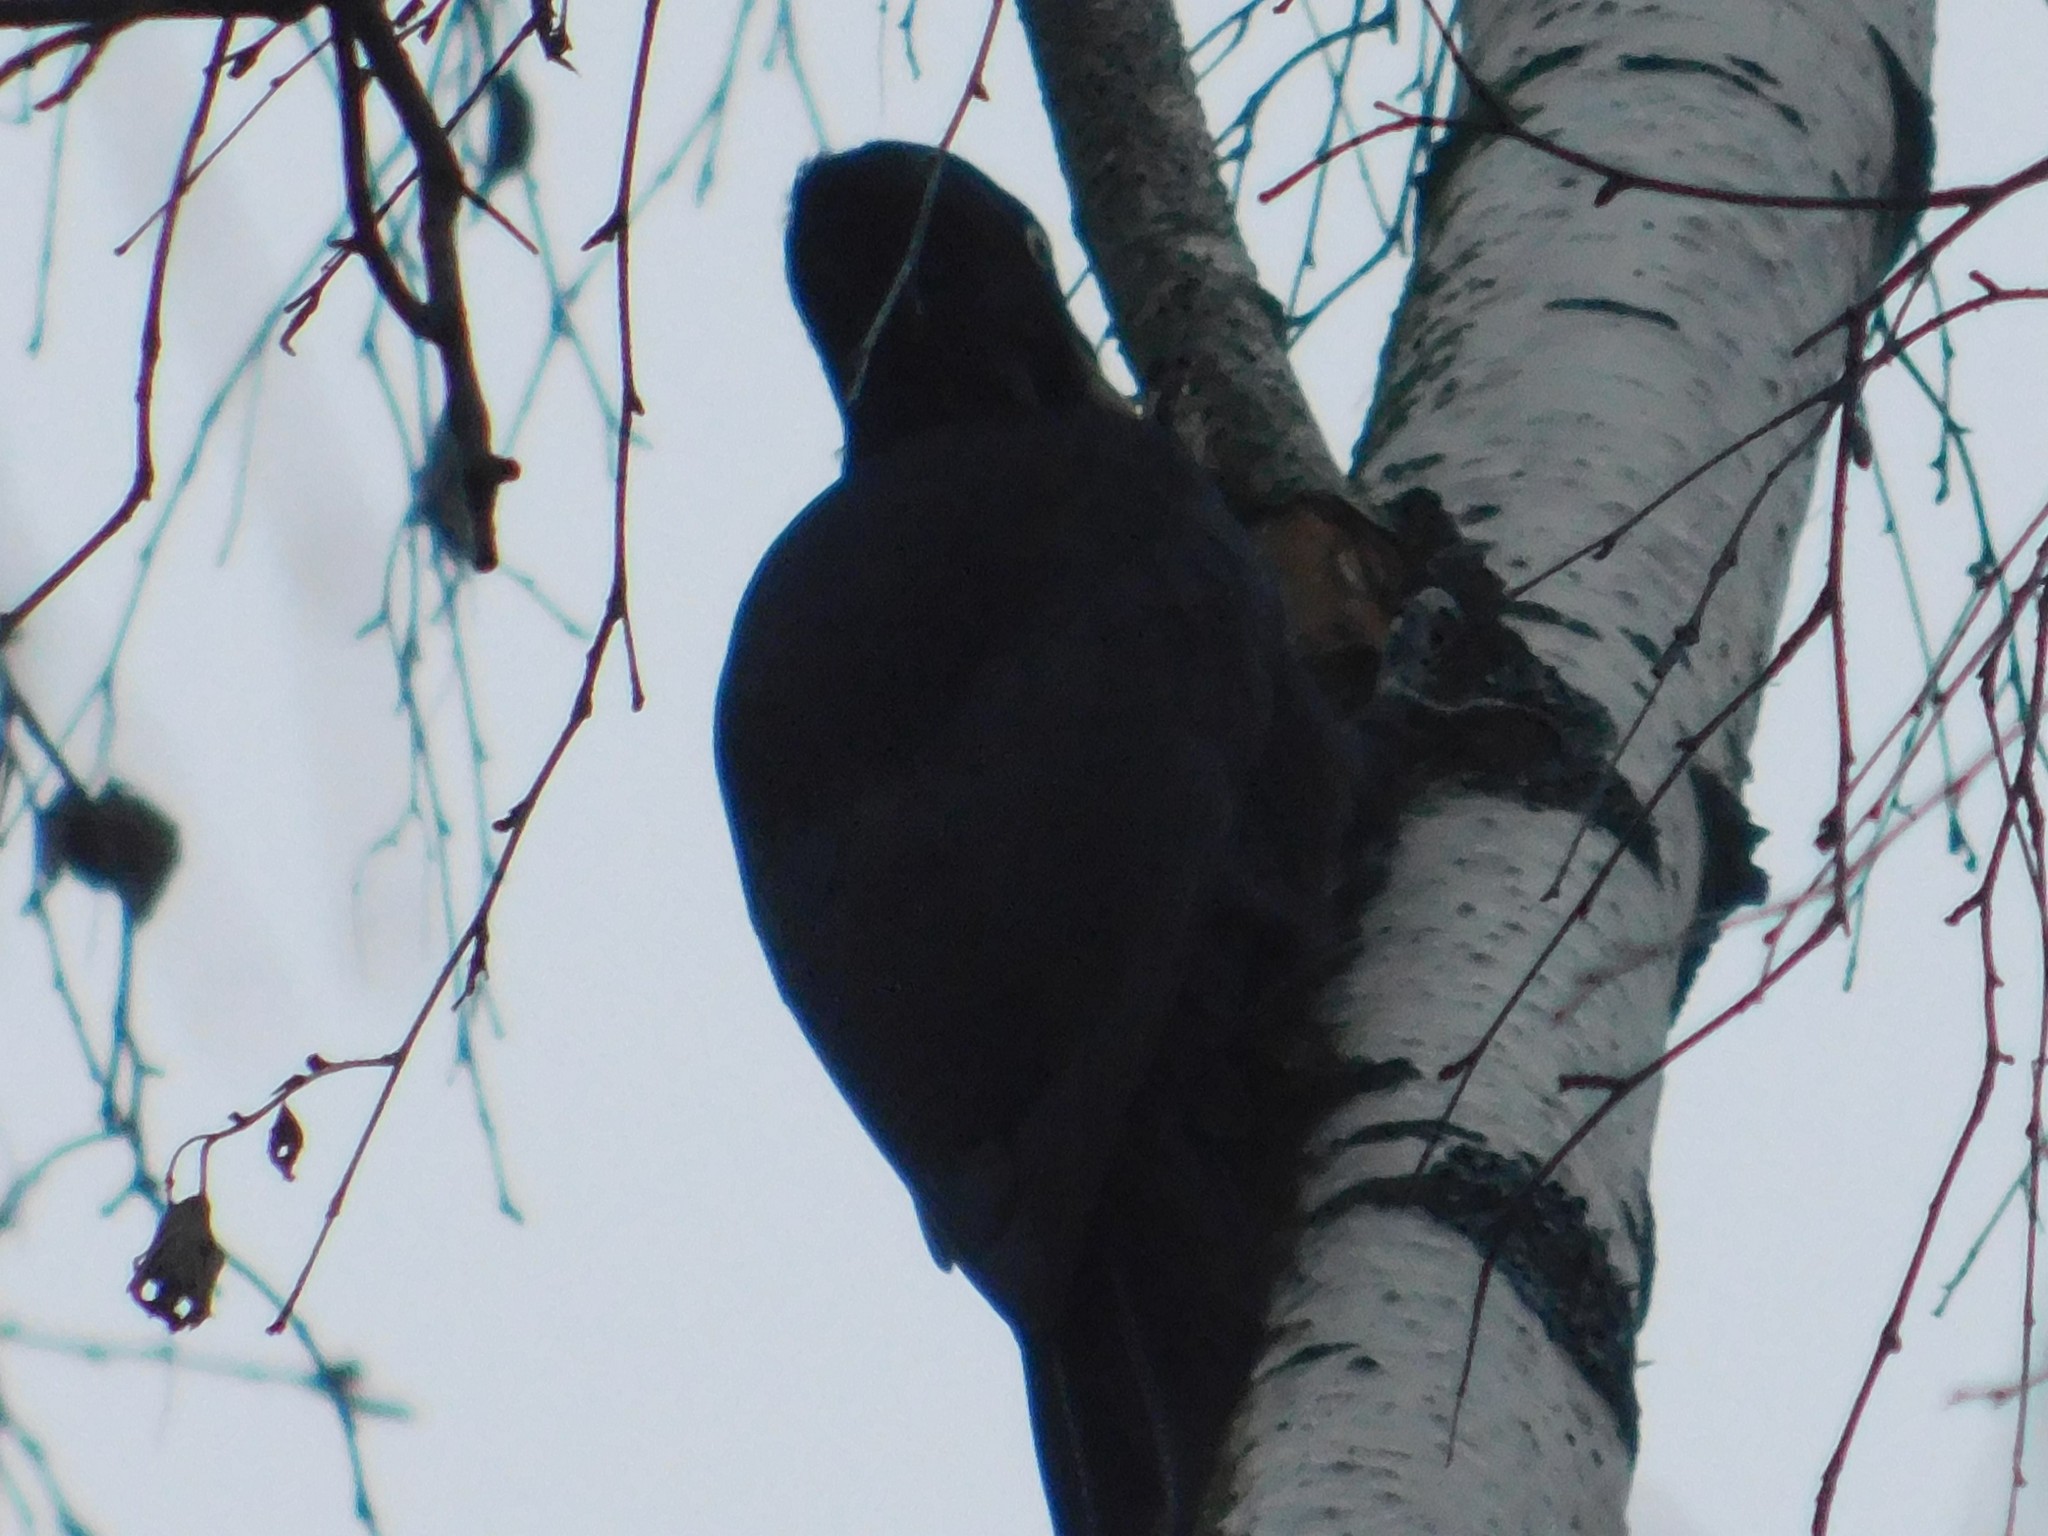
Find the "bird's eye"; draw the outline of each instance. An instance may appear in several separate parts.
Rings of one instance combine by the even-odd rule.
[[[1026,245],[1035,261],[1049,274],[1056,275],[1056,267],[1050,242],[1044,231],[1034,223],[1027,227],[1025,234]]]

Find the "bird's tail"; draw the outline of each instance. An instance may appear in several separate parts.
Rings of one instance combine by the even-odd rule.
[[[1230,896],[1189,950],[1182,989],[1151,1075],[1130,1105],[1055,1323],[1020,1331],[1032,1417],[1053,1524],[1060,1536],[1193,1536],[1213,1498],[1222,1444],[1263,1350],[1271,1294],[1299,1228],[1299,1187],[1309,1130],[1348,1090],[1348,1073],[1316,1017],[1319,994],[1347,957],[1357,859],[1342,845],[1350,803],[1343,782],[1358,767],[1328,716],[1305,693],[1284,709],[1248,817]]]
[[[1215,1434],[1206,1433],[1196,1400],[1182,1395],[1161,1361],[1142,1314],[1131,1303],[1129,1289],[1112,1278],[1105,1307],[1079,1307],[1060,1336],[1044,1345],[1025,1347],[1027,1389],[1048,1502],[1057,1536],[1176,1536],[1191,1530],[1201,1491],[1194,1470],[1213,1459]]]
[[[1268,1187],[1237,1146],[1229,1158],[1180,1116],[1144,1115],[1141,1105],[1130,1135],[1150,1145],[1129,1146],[1101,1200],[1064,1317],[1044,1338],[1023,1340],[1028,1393],[1047,1494],[1058,1536],[1187,1536],[1196,1529],[1223,1439],[1261,1350],[1268,1295],[1291,1223],[1259,1196],[1291,1197],[1291,1180]],[[1294,1127],[1274,1127],[1293,1142]]]

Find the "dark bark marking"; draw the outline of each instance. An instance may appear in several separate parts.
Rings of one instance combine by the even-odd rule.
[[[1660,663],[1665,646],[1643,632],[1623,628],[1618,631],[1638,654],[1653,665]]]
[[[1739,794],[1722,775],[1697,764],[1689,770],[1702,827],[1703,846],[1701,879],[1694,919],[1687,930],[1676,976],[1672,1007],[1675,1016],[1730,913],[1740,906],[1760,904],[1768,895],[1768,879],[1752,857],[1766,833],[1749,816]]]
[[[1655,1213],[1646,1195],[1641,1205],[1624,1204],[1621,1209],[1621,1218],[1628,1238],[1636,1252],[1635,1321],[1638,1332],[1648,1319],[1657,1260],[1655,1241]]]
[[[1756,82],[1744,73],[1731,70],[1705,60],[1685,58],[1662,54],[1646,55],[1621,55],[1618,66],[1625,72],[1699,74],[1722,81],[1752,97],[1761,98],[1763,93]]]
[[[1658,54],[1654,55],[1623,55],[1619,61],[1620,68],[1626,72],[1693,74],[1712,78],[1754,98],[1765,101],[1789,124],[1802,132],[1807,131],[1804,117],[1792,106],[1769,96],[1762,90],[1750,70],[1730,69],[1710,61]]]
[[[1504,615],[1527,623],[1544,625],[1561,629],[1578,637],[1593,640],[1602,638],[1599,629],[1590,623],[1544,604],[1525,599],[1511,601],[1504,606]]]
[[[1436,452],[1411,459],[1388,464],[1382,471],[1382,477],[1391,482],[1412,477],[1443,462],[1444,455]]]
[[[1873,27],[1866,29],[1879,54],[1891,100],[1893,120],[1893,155],[1882,195],[1898,200],[1903,206],[1885,215],[1880,230],[1879,248],[1885,270],[1895,263],[1910,238],[1931,188],[1936,145],[1928,98],[1882,33]]]
[[[1422,1078],[1424,1074],[1412,1061],[1404,1057],[1385,1060],[1356,1059],[1347,1061],[1341,1069],[1348,1078],[1343,1097],[1352,1098],[1392,1091]]]
[[[1483,1145],[1486,1139],[1482,1133],[1430,1117],[1424,1118],[1379,1122],[1356,1129],[1331,1144],[1334,1151],[1406,1139],[1425,1141],[1448,1139]]]
[[[1585,55],[1587,49],[1580,44],[1562,47],[1534,56],[1494,86],[1497,95],[1504,97],[1543,75],[1576,62]]]
[[[1682,328],[1674,317],[1661,310],[1633,305],[1617,300],[1601,298],[1565,298],[1549,300],[1544,307],[1549,311],[1597,313],[1649,322],[1676,332]]]
[[[1355,1357],[1347,1363],[1347,1369],[1368,1372],[1380,1369],[1379,1363],[1353,1342],[1326,1342],[1302,1347],[1260,1374],[1259,1379],[1263,1380],[1342,1354],[1350,1354]]]
[[[1610,1260],[1608,1236],[1591,1226],[1586,1201],[1554,1180],[1530,1186],[1540,1161],[1526,1152],[1510,1158],[1466,1144],[1451,1147],[1421,1173],[1363,1180],[1325,1202],[1309,1218],[1315,1224],[1360,1208],[1418,1211],[1468,1239],[1493,1266],[1615,1417],[1617,1434],[1632,1460],[1638,1444],[1639,1408],[1634,1385],[1635,1343],[1644,1309],[1646,1287],[1629,1284]],[[1649,1223],[1629,1218],[1626,1238],[1639,1254],[1649,1253]]]
[[[1369,758],[1369,782],[1384,785],[1392,803],[1405,806],[1433,784],[1451,784],[1539,809],[1557,809],[1588,817],[1593,826],[1622,842],[1654,875],[1662,872],[1655,827],[1631,785],[1610,766],[1618,734],[1612,715],[1599,701],[1566,683],[1505,620],[1524,618],[1570,626],[1563,616],[1546,609],[1523,616],[1485,562],[1483,546],[1462,536],[1434,492],[1417,488],[1401,495],[1382,512],[1406,546],[1417,595],[1405,606],[1389,640],[1377,689],[1356,716]]]

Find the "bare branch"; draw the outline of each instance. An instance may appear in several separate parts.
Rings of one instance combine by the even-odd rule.
[[[41,603],[125,527],[154,490],[153,403],[157,368],[162,348],[162,313],[169,258],[184,189],[190,185],[195,157],[213,108],[234,25],[230,19],[219,26],[213,55],[205,69],[201,91],[180,152],[153,259],[140,343],[136,400],[134,469],[130,486],[118,507],[80,547],[13,609],[0,610],[0,642],[4,642]]]
[[[0,0],[0,27],[15,28],[74,25],[110,31],[140,20],[176,18],[230,20],[253,17],[288,23],[305,18],[315,7],[310,0],[175,0]]]
[[[456,220],[469,194],[454,146],[389,17],[377,0],[339,0],[327,8],[339,40],[362,48],[368,72],[391,105],[414,152],[420,195],[419,239],[426,280],[425,299],[415,301],[393,268],[379,273],[374,221],[364,227],[370,190],[351,165],[349,194],[360,248],[377,276],[379,287],[409,329],[436,348],[441,358],[445,393],[444,421],[470,523],[475,568],[488,572],[498,564],[493,511],[499,486],[518,475],[517,464],[491,451],[489,416],[470,341],[456,242]],[[360,111],[360,94],[343,102],[345,125]],[[345,88],[354,62],[343,59]]]
[[[1281,570],[1296,638],[1310,653],[1363,652],[1369,665],[1377,658],[1402,582],[1399,557],[1391,541],[1362,516],[1346,475],[1330,453],[1289,362],[1278,304],[1262,289],[1216,166],[1214,147],[1169,0],[1100,7],[1018,0],[1075,209],[1076,230],[1089,253],[1131,369],[1192,451],[1212,471],[1240,519],[1260,527],[1262,543]]]
[[[568,714],[551,747],[521,798],[493,826],[508,837],[469,921],[457,939],[399,1044],[386,1055],[368,1060],[322,1064],[330,1071],[371,1065],[387,1074],[329,1202],[320,1228],[293,1285],[268,1329],[275,1334],[293,1323],[295,1309],[340,1216],[355,1177],[400,1079],[438,1003],[455,985],[457,1005],[474,991],[487,969],[491,917],[539,802],[584,724],[594,715],[597,683],[616,632],[625,643],[634,710],[644,702],[632,640],[627,598],[626,495],[633,419],[645,410],[638,397],[633,370],[628,214],[647,79],[660,0],[646,0],[634,80],[621,156],[620,190],[614,214],[591,244],[605,237],[617,242],[616,274],[620,323],[621,404],[618,455],[615,468],[614,559],[604,616],[586,651],[582,676]],[[465,970],[459,987],[454,980],[459,967]]]

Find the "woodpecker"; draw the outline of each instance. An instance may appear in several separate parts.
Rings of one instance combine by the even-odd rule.
[[[716,761],[751,916],[784,999],[859,1120],[906,1184],[936,1258],[961,1269],[1016,1333],[1053,1523],[1062,1536],[1182,1536],[1196,1527],[1224,1434],[1260,1350],[1267,1297],[1291,1235],[1299,1150],[1327,1073],[1310,1005],[1341,949],[1359,754],[1289,645],[1277,592],[1215,488],[1165,429],[1115,396],[1067,310],[1045,235],[1024,205],[959,157],[918,145],[882,141],[808,163],[796,180],[787,237],[789,284],[844,418],[843,473],[774,542],[741,601],[715,707]]]

